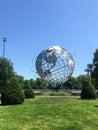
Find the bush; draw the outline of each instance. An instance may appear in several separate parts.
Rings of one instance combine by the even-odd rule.
[[[25,92],[25,98],[28,98],[26,99],[30,98],[34,98],[35,96],[35,94],[33,90],[28,88],[29,89],[25,89],[24,94]]]
[[[96,93],[95,89],[92,85],[90,78],[91,77],[87,77],[83,79],[82,85],[81,98],[82,99],[96,99]]]
[[[3,90],[11,79],[15,74],[14,72],[13,63],[11,63],[11,61],[6,58],[0,57],[0,90],[3,91]]]
[[[1,94],[1,101],[2,105],[11,105],[22,104],[24,102],[25,96],[23,90],[18,81],[14,78],[12,78],[10,82],[4,89]]]
[[[96,93],[93,86],[86,86],[82,88],[81,97],[81,99],[96,99]]]

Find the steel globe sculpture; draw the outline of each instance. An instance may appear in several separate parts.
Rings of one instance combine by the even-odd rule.
[[[43,50],[38,56],[36,60],[35,66],[36,64],[36,70],[39,75],[42,79],[46,81],[50,84],[53,86],[51,87],[57,88],[55,87],[63,83],[69,79],[73,72],[74,68],[74,61],[70,53],[65,49],[58,46],[52,46],[48,48]]]

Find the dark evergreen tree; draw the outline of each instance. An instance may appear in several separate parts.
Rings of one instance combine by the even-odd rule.
[[[24,92],[18,81],[14,78],[12,78],[7,86],[3,89],[1,97],[1,103],[4,105],[11,105],[22,104],[24,102],[24,98],[25,98]]]
[[[95,51],[93,60],[94,70],[92,74],[93,81],[96,89],[98,89],[98,49],[95,50],[97,51]]]
[[[25,98],[34,98],[35,96],[35,94],[33,90],[30,85],[30,81],[29,80],[25,80],[24,83],[24,88]]]
[[[30,89],[25,89],[24,91],[26,100],[27,99],[36,97],[35,96],[35,94],[33,90],[29,88]]]
[[[10,80],[14,75],[14,72],[13,65],[10,60],[9,60],[5,58],[2,58],[1,56],[0,61],[0,88],[1,92],[4,88],[5,86],[6,88],[6,86]]]
[[[82,78],[82,83],[81,81],[82,85],[81,95],[81,99],[96,99],[96,94],[95,89],[92,85],[90,76],[88,75],[86,75],[86,76]]]
[[[24,86],[24,77],[20,75],[16,74],[15,75],[16,80],[17,79],[23,89]]]

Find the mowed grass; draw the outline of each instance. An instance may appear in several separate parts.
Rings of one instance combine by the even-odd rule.
[[[24,104],[20,105],[6,106],[0,106],[0,130],[98,130],[98,100],[82,100],[78,98],[74,98],[58,97],[46,97],[42,96],[44,97],[36,97],[35,99],[25,100]]]
[[[71,92],[59,91],[45,91],[44,93],[43,91],[41,95],[48,96],[71,96],[72,95]]]

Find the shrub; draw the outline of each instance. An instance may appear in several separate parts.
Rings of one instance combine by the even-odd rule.
[[[30,85],[30,82],[27,80],[25,80],[24,83],[24,90],[25,98],[28,98],[26,99],[30,98],[34,98],[35,96],[35,94]]]
[[[35,96],[35,94],[33,90],[31,89],[25,89],[24,94],[25,92],[25,98],[34,98]]]
[[[24,83],[24,84],[23,88],[26,89],[31,89],[30,82],[29,80],[25,80]]]
[[[93,86],[84,86],[86,87],[83,86],[81,94],[81,99],[96,99],[96,93]]]
[[[24,94],[25,92],[25,98],[28,98],[26,99],[30,98],[34,98],[35,96],[35,95],[34,91],[30,88],[26,89],[25,88]]]
[[[83,79],[82,85],[81,98],[82,99],[96,99],[96,94],[95,89],[92,85],[90,78],[90,77],[87,76],[87,77]]]
[[[14,72],[13,63],[11,63],[11,61],[6,58],[4,58],[0,57],[0,89],[2,93],[3,90],[11,79],[15,74]]]
[[[5,87],[1,94],[1,101],[2,105],[11,105],[22,104],[24,102],[25,96],[23,90],[18,81],[14,78],[12,78],[8,85]]]

